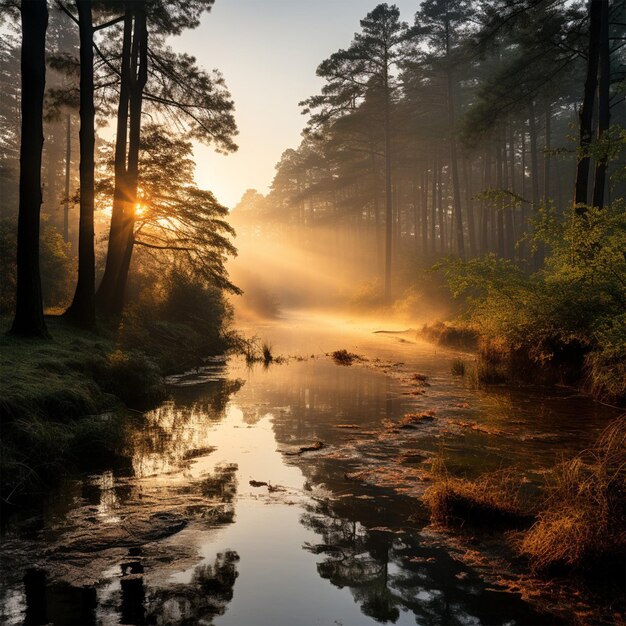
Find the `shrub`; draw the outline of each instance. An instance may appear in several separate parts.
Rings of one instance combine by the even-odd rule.
[[[482,337],[500,342],[513,360],[522,354],[530,361],[555,371],[564,382],[577,383],[586,381],[596,394],[614,400],[626,399],[626,377],[624,373],[626,358],[626,324],[624,318],[624,306],[626,302],[626,221],[625,200],[621,199],[602,210],[589,207],[584,215],[577,214],[573,208],[560,214],[551,206],[543,207],[535,221],[532,245],[543,243],[548,251],[543,269],[529,274],[509,260],[490,255],[464,263],[456,260],[441,264],[452,292],[457,297],[464,296],[467,307],[466,314],[470,322],[481,330]],[[486,371],[484,378],[493,379],[492,372]]]

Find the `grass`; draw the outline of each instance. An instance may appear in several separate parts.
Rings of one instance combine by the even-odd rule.
[[[48,318],[47,323],[52,340],[14,338],[8,335],[0,336],[0,467],[3,491],[13,492],[19,485],[38,480],[61,470],[71,456],[78,458],[82,449],[90,451],[86,456],[96,456],[100,444],[117,432],[113,421],[97,415],[125,403],[131,407],[144,408],[164,398],[165,390],[159,369],[153,361],[139,351],[121,351],[111,337],[79,330],[69,325],[62,318]]]
[[[548,477],[546,488],[546,497],[536,522],[524,536],[519,545],[520,553],[528,558],[535,570],[547,570],[557,567],[584,568],[600,562],[617,561],[624,563],[626,551],[626,438],[626,416],[622,416],[608,427],[593,447],[570,460],[557,465]]]
[[[356,354],[348,352],[346,349],[341,349],[331,353],[331,357],[336,364],[346,366],[350,366],[356,361],[361,360],[360,356]]]
[[[272,345],[267,342],[263,342],[261,349],[262,357],[262,361],[266,366],[270,364],[274,361],[274,357],[272,353]]]
[[[452,361],[451,366],[451,371],[452,375],[457,376],[464,376],[466,372],[466,368],[465,364],[463,360],[457,358]]]
[[[430,510],[432,521],[444,525],[466,525],[485,528],[504,527],[524,529],[506,536],[535,572],[568,571],[575,570],[601,574],[613,571],[623,571],[626,561],[626,426],[626,416],[622,416],[610,424],[593,447],[566,461],[559,463],[547,474],[543,498],[531,501],[523,490],[522,475],[510,469],[489,473],[472,480],[450,476],[445,466],[442,454],[435,458],[432,468],[433,484],[422,497]]]
[[[281,363],[285,362],[284,357],[274,355],[272,345],[267,341],[261,342],[260,338],[256,336],[249,338],[238,336],[234,345],[235,350],[244,355],[246,362],[250,365],[261,362],[267,367],[273,363]]]
[[[78,466],[92,468],[103,466],[123,443],[124,419],[127,417],[120,413],[88,416],[78,420],[62,423],[36,417],[26,417],[15,419],[9,424],[3,425],[3,435],[0,447],[0,467],[2,475],[2,503],[13,504],[13,498],[25,491],[37,491],[39,485],[45,485],[55,481],[58,477]]]
[[[432,521],[445,525],[465,525],[485,527],[502,526],[518,526],[528,520],[530,514],[524,509],[521,494],[522,483],[518,474],[510,470],[502,470],[484,475],[475,480],[451,477],[444,468],[434,463],[435,484],[427,489],[424,495],[424,501],[429,508]]]

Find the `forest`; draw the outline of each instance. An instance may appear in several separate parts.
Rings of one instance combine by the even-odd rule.
[[[564,624],[620,623],[625,619],[626,483],[626,0],[428,0],[371,6],[363,0],[347,0],[341,8],[305,3],[228,6],[221,0],[0,0],[0,540],[0,621],[7,624]],[[292,102],[302,133],[282,154],[265,189],[252,188],[237,151],[268,160],[275,148],[251,134],[245,107],[294,97],[286,70],[325,49],[303,83],[311,89]],[[240,90],[262,63],[254,35],[285,55],[285,67],[268,67],[268,93]],[[233,207],[219,197],[224,183],[206,158],[207,149],[230,161],[244,194]],[[270,36],[270,28],[299,29],[309,19],[301,56]],[[233,37],[233,47],[215,60],[205,51],[223,34]],[[239,61],[224,74],[212,65],[231,58]],[[281,124],[278,114],[255,125]]]

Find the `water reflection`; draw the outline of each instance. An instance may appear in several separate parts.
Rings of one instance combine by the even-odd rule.
[[[4,538],[0,622],[8,624],[286,624],[334,623],[343,624],[556,624],[556,619],[535,612],[519,596],[491,586],[424,531],[428,516],[414,496],[428,484],[423,470],[443,440],[452,470],[485,469],[505,461],[539,469],[552,461],[564,442],[575,449],[588,437],[583,415],[571,420],[571,407],[554,397],[537,406],[518,401],[518,391],[503,391],[464,404],[468,391],[442,373],[442,364],[430,354],[429,361],[389,368],[339,367],[323,357],[252,371],[236,365],[182,378],[171,399],[143,418],[128,418],[126,443],[104,466],[65,482],[46,502],[43,515],[31,512],[9,525]],[[402,430],[394,426],[406,412],[436,407],[436,418],[419,428]],[[426,395],[411,395],[408,372],[427,369],[432,384]],[[325,444],[320,450],[295,455],[292,450],[317,440]],[[523,441],[517,433],[534,429],[543,435],[561,434]],[[474,421],[493,430],[460,426]],[[535,408],[543,413],[541,423],[532,421]]]
[[[418,529],[396,526],[402,517],[393,513],[395,501],[389,502],[390,515],[380,510],[372,515],[371,505],[363,505],[356,508],[342,500],[337,503],[325,501],[309,507],[301,522],[320,536],[321,542],[306,544],[305,549],[324,556],[317,566],[319,575],[340,589],[347,588],[363,614],[380,623],[397,623],[402,616],[411,615],[418,624],[466,625],[471,624],[559,624],[557,619],[532,610],[517,595],[487,587],[471,570],[454,559],[442,548],[420,535]],[[376,522],[393,524],[391,526],[373,526]]]

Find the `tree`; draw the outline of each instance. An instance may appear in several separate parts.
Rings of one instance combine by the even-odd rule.
[[[21,111],[22,115],[20,155],[19,208],[18,222],[16,310],[11,332],[18,335],[44,337],[48,335],[44,320],[39,261],[40,210],[42,201],[41,184],[41,169],[43,142],[43,112],[46,70],[45,57],[45,44],[48,21],[48,8],[45,0],[32,0],[21,4],[22,32],[21,79],[22,83]]]
[[[106,64],[119,78],[119,96],[117,117],[115,189],[105,271],[97,293],[97,302],[103,313],[119,318],[123,307],[125,290],[134,244],[133,238],[137,190],[138,164],[143,102],[148,101],[153,108],[170,123],[189,126],[196,136],[228,152],[237,149],[231,138],[237,131],[232,113],[234,105],[219,73],[210,75],[198,68],[192,56],[175,54],[159,40],[165,34],[177,34],[185,28],[198,26],[201,13],[210,8],[214,0],[195,0],[191,2],[127,2],[119,70],[114,64],[115,50],[110,51],[111,60],[105,52],[101,54]],[[151,29],[155,32],[155,45],[149,47],[148,34]]]
[[[95,328],[95,263],[94,240],[94,172],[95,126],[93,46],[93,35],[92,0],[76,0],[78,15],[80,46],[80,208],[78,280],[73,300],[65,315],[71,320],[81,326],[88,328]]]
[[[602,25],[603,4],[608,3],[608,0],[590,0],[589,7],[589,31],[587,61],[587,72],[584,91],[584,96],[580,112],[579,133],[579,152],[576,173],[574,202],[578,207],[578,213],[584,213],[588,199],[589,177],[591,161],[590,146],[592,141],[594,112],[598,79],[600,40]]]
[[[455,74],[462,48],[459,43],[463,32],[470,20],[472,13],[471,3],[466,0],[425,0],[415,18],[414,32],[420,37],[424,37],[428,47],[427,58],[434,71],[442,72],[446,79],[447,113],[451,174],[454,203],[454,220],[457,252],[461,257],[465,256],[463,216],[458,166],[456,132],[456,102],[457,78]]]
[[[317,75],[327,80],[321,94],[303,102],[305,114],[315,109],[321,110],[310,121],[314,125],[340,117],[356,107],[357,103],[369,98],[377,102],[384,130],[385,208],[385,299],[390,300],[392,291],[392,230],[393,226],[392,183],[391,111],[397,86],[393,76],[393,71],[401,57],[403,44],[407,37],[407,25],[401,21],[398,7],[384,3],[379,5],[360,22],[362,31],[356,34],[349,48],[335,53],[318,67]]]
[[[134,215],[132,239],[133,245],[152,255],[160,264],[169,259],[189,268],[197,281],[236,293],[240,292],[229,280],[225,265],[228,255],[235,255],[236,251],[229,238],[235,233],[225,220],[229,210],[219,204],[211,192],[197,188],[193,180],[195,164],[192,158],[192,145],[188,139],[180,136],[161,125],[152,124],[144,127],[140,146],[138,168],[138,185],[141,190],[137,197]],[[104,205],[108,203],[115,186],[115,164],[114,149],[110,148],[105,162],[102,166],[98,190],[99,202]]]

